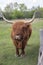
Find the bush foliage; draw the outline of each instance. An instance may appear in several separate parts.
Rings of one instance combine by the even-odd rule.
[[[19,4],[17,2],[13,3],[15,4],[11,3],[7,5],[6,6],[4,9],[3,13],[6,18],[9,19],[20,19],[27,18],[31,18],[32,17],[35,10],[37,10],[36,14],[36,18],[43,18],[43,8],[42,8],[38,6],[37,8],[33,7],[30,9],[26,8],[28,7],[23,3]]]

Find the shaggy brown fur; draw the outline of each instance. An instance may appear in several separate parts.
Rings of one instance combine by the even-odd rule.
[[[27,41],[30,37],[32,32],[32,28],[30,23],[24,23],[24,21],[19,21],[21,22],[15,22],[12,27],[12,30],[11,37],[16,48],[16,53],[18,56],[26,54],[25,53],[25,51],[24,50],[27,43]],[[21,53],[19,55],[19,49],[21,49]]]

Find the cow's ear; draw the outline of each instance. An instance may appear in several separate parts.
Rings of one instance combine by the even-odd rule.
[[[29,27],[30,25],[30,23],[25,23],[26,27]]]

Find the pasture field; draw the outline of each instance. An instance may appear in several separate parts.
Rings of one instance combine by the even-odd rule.
[[[33,31],[31,37],[27,43],[26,50],[25,48],[26,54],[26,56],[24,57],[15,57],[15,48],[12,41],[10,36],[11,32],[11,29],[12,25],[7,23],[3,21],[0,21],[0,65],[37,65],[38,59],[39,48],[40,42],[40,31],[39,31],[42,27],[43,29],[43,20],[39,19],[38,19],[33,22],[35,23],[32,23],[32,27]]]

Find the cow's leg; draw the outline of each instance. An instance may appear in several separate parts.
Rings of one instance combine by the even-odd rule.
[[[22,55],[25,55],[25,52],[23,47],[22,50]]]
[[[19,50],[20,49],[16,48],[16,56],[19,56]]]
[[[21,50],[21,57],[25,56],[25,52],[23,47]]]
[[[20,56],[23,57],[25,56],[25,53],[24,49],[21,49],[21,53]]]
[[[21,56],[25,56],[25,50],[26,42],[23,42],[21,52]]]

